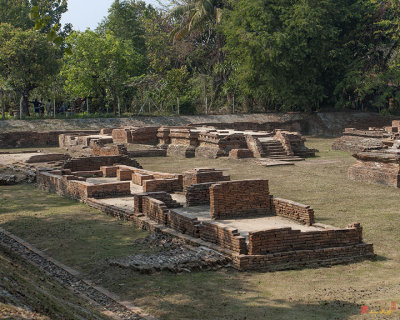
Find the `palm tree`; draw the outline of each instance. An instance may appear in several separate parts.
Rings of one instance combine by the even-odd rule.
[[[180,22],[171,33],[171,37],[175,40],[180,40],[189,34],[193,31],[205,31],[214,27],[221,20],[222,6],[222,1],[218,0],[185,0],[185,2],[176,6],[170,11],[169,16],[179,21],[180,19]]]

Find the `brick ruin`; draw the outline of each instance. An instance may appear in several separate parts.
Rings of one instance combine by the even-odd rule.
[[[41,167],[37,169],[37,184],[39,188],[82,201],[93,207],[111,215],[132,221],[140,228],[177,237],[192,245],[208,247],[226,256],[237,270],[278,270],[320,266],[351,262],[374,257],[373,246],[363,242],[361,224],[354,223],[343,229],[315,223],[313,210],[308,206],[291,201],[274,197],[269,192],[268,180],[254,180],[232,181],[219,170],[204,168],[195,169],[179,174],[156,172],[142,169],[139,164],[129,165],[117,163],[101,165],[99,160],[95,165],[84,163],[83,159],[70,159],[68,164],[60,169],[45,168]]]
[[[340,150],[348,152],[365,152],[379,150],[383,150],[393,146],[394,142],[395,141],[400,139],[400,120],[393,120],[391,126],[387,126],[380,128],[371,127],[367,130],[358,130],[354,128],[346,128],[343,133],[343,136],[335,140],[332,146],[332,150]]]
[[[380,184],[392,187],[400,188],[400,149],[389,149],[385,152],[362,152],[354,154],[353,156],[357,160],[355,164],[350,167],[348,171],[348,177],[352,180],[365,183]],[[389,152],[393,150],[394,152]]]
[[[60,147],[70,151],[85,150],[92,154],[101,156],[110,155],[128,155],[132,157],[145,156],[166,156],[215,158],[222,157],[230,157],[235,159],[246,158],[269,158],[278,160],[303,158],[315,155],[316,150],[308,149],[305,145],[305,139],[300,133],[277,129],[272,131],[258,131],[252,130],[240,131],[232,129],[218,129],[214,127],[204,126],[164,127],[127,127],[112,129],[103,129],[97,134],[88,135],[77,133],[60,135]],[[127,146],[134,145],[151,145],[155,148],[132,151],[128,151]],[[246,123],[246,127],[259,128]]]
[[[374,136],[374,138],[364,138],[360,139],[360,136],[363,132],[348,129],[348,132],[356,132],[359,136],[353,136],[343,137],[335,141],[335,148],[341,148],[350,151],[355,150],[353,156],[357,162],[348,169],[348,176],[350,180],[373,184],[379,184],[399,188],[400,186],[400,120],[394,120],[391,127],[386,127],[382,129],[371,129],[363,133],[370,137]],[[374,140],[374,146],[371,144],[367,147],[365,143],[365,139]],[[350,142],[355,144],[350,144]]]

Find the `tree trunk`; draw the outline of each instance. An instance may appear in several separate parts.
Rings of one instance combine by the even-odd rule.
[[[23,115],[30,116],[29,108],[29,104],[28,99],[29,94],[25,93],[23,93],[21,94],[20,103],[20,118],[21,120]]]
[[[5,92],[1,91],[1,101],[2,117],[3,121],[5,118],[5,112],[4,97],[4,93]]]
[[[120,104],[120,100],[119,96],[117,96],[118,110],[118,116],[121,117],[121,111]]]
[[[179,116],[180,114],[180,100],[178,96],[177,98],[177,112]]]

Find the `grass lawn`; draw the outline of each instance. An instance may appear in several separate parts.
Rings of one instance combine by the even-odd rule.
[[[254,164],[252,160],[208,159],[140,158],[140,163],[145,169],[172,172],[181,172],[194,167],[213,167],[223,169],[234,179],[266,178],[270,180],[271,194],[310,205],[314,208],[317,222],[343,227],[353,222],[360,222],[364,228],[364,241],[374,243],[375,251],[378,255],[378,260],[328,268],[310,269],[267,273],[259,272],[239,272],[232,270],[179,274],[162,273],[153,275],[143,275],[127,270],[111,267],[104,263],[104,259],[147,250],[132,245],[133,240],[146,234],[126,223],[101,215],[81,204],[39,191],[30,186],[0,187],[0,225],[37,246],[64,263],[85,272],[92,279],[161,319],[349,319],[400,319],[400,310],[388,316],[361,315],[360,306],[365,305],[375,311],[388,310],[392,300],[400,306],[400,190],[388,187],[356,183],[347,179],[347,169],[355,161],[348,153],[330,150],[333,139],[309,138],[307,146],[321,150],[317,157],[291,166],[265,168]]]

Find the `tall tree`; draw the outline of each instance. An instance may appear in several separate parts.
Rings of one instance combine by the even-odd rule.
[[[356,0],[241,0],[235,1],[231,0],[232,10],[228,13],[228,18],[224,20],[224,31],[227,43],[226,48],[230,58],[235,68],[235,73],[242,93],[259,104],[281,108],[285,110],[318,110],[321,106],[334,104],[332,100],[334,89],[344,76],[347,63],[351,62],[352,52],[345,44],[349,41],[348,37],[354,29],[360,10],[360,2]]]
[[[20,94],[21,98],[20,103],[21,113],[29,115],[28,98],[31,91],[44,83],[51,77],[57,74],[59,70],[59,64],[57,60],[57,50],[54,46],[50,44],[45,36],[33,30],[24,30],[14,27],[9,24],[0,24],[0,72],[1,82],[10,87]]]
[[[72,48],[72,54],[64,57],[64,63],[62,73],[66,80],[66,85],[65,89],[74,97],[102,96],[111,101],[114,109],[114,114],[117,111],[118,99],[124,90],[126,81],[132,77],[140,75],[145,71],[145,65],[143,56],[137,52],[125,41],[121,41],[112,34],[99,34],[89,30],[82,33],[75,32],[67,38],[67,42]]]
[[[221,18],[223,4],[223,0],[184,0],[181,4],[174,6],[170,12],[170,16],[176,19],[178,23],[172,33],[174,40],[183,38],[192,32],[201,31],[201,32],[210,31],[214,28],[215,24],[220,22]]]
[[[131,41],[136,51],[143,53],[145,52],[145,38],[144,40],[145,29],[143,23],[143,19],[151,14],[154,10],[151,5],[146,5],[145,1],[127,0],[115,0],[108,11],[108,15],[98,27],[98,31],[103,32],[112,32],[118,39]]]

